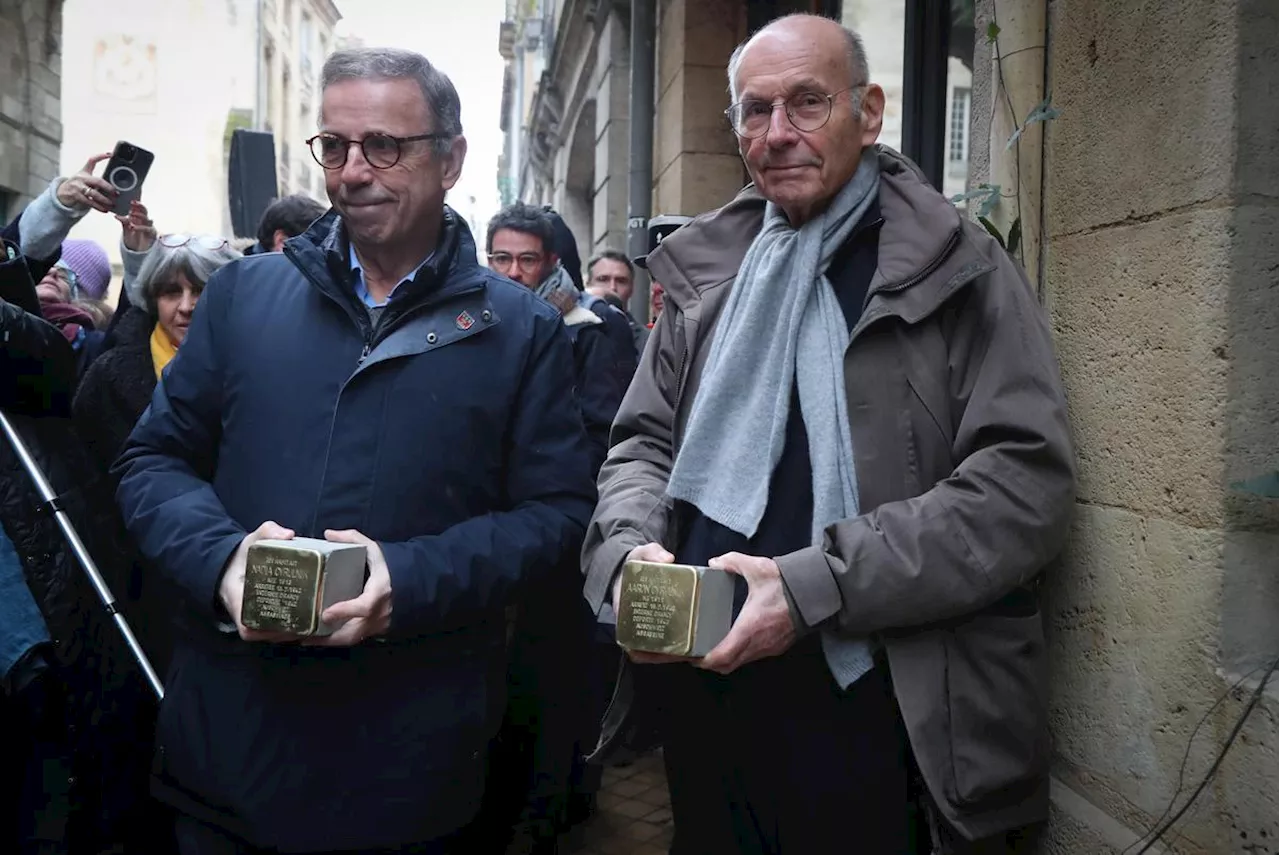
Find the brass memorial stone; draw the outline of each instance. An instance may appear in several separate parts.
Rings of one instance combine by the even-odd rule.
[[[696,658],[706,655],[728,632],[732,623],[734,584],[730,573],[706,567],[631,561],[623,565],[617,624],[618,645],[630,650]]]
[[[245,627],[262,631],[283,632],[303,636],[328,636],[341,626],[327,624],[320,619],[324,610],[335,603],[359,597],[363,589],[365,578],[365,546],[296,537],[292,540],[261,540],[251,546],[248,551],[241,621]]]

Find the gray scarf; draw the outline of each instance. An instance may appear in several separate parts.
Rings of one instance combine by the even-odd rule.
[[[783,450],[794,378],[808,439],[813,481],[812,544],[821,545],[826,527],[858,514],[856,475],[844,384],[843,359],[849,338],[847,325],[825,270],[879,191],[879,165],[874,150],[868,148],[857,171],[823,214],[795,230],[777,205],[767,204],[762,228],[747,252],[716,329],[705,371],[667,487],[668,495],[696,506],[705,516],[749,538],[754,536],[767,506],[770,479]],[[843,637],[824,629],[821,640],[829,668],[839,684],[845,688],[872,667],[871,649],[864,639]]]

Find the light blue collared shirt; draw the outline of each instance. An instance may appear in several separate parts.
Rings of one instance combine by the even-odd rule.
[[[384,308],[398,288],[406,282],[411,281],[419,272],[434,257],[434,250],[430,253],[405,277],[396,285],[381,303],[375,302],[367,287],[362,268],[353,247],[349,245],[349,260],[350,268],[356,276],[355,292],[364,305],[370,308]]]

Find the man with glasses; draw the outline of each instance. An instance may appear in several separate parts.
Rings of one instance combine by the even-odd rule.
[[[1004,853],[1030,845],[1022,830],[1047,816],[1046,661],[1036,579],[1061,548],[1073,508],[1074,474],[1066,411],[1047,321],[1018,266],[985,231],[969,222],[902,155],[877,144],[886,96],[870,79],[860,38],[830,20],[799,14],[771,23],[735,51],[728,68],[732,105],[725,111],[754,184],[724,208],[695,219],[666,238],[646,262],[665,289],[666,305],[616,424],[584,553],[587,599],[599,613],[618,606],[619,569],[627,558],[711,566],[732,573],[738,591],[735,621],[723,641],[699,661],[632,653],[597,752],[604,757],[641,729],[638,712],[656,711],[671,786],[676,855],[743,853]]]
[[[504,611],[513,600],[567,577],[595,497],[585,435],[572,396],[573,356],[558,314],[525,290],[479,266],[466,222],[444,203],[466,156],[458,95],[451,81],[419,54],[395,49],[365,48],[335,52],[322,67],[319,132],[309,140],[334,209],[277,252],[236,260],[209,279],[184,340],[115,468],[125,521],[143,553],[175,592],[172,609],[181,624],[159,729],[154,789],[176,811],[176,834],[183,855],[280,852],[447,853],[476,851],[457,833],[477,812],[483,794],[488,744],[501,716],[506,648]],[[367,563],[363,594],[325,609],[320,619],[340,627],[326,638],[267,633],[245,627],[241,613],[248,550],[257,540],[298,536],[364,546]]]
[[[577,393],[592,450],[593,467],[599,468],[607,452],[609,431],[634,367],[633,344],[629,327],[622,323],[622,345],[612,336],[604,313],[615,311],[605,303],[593,310],[583,305],[583,296],[552,249],[553,233],[548,213],[538,208],[517,202],[499,211],[488,224],[487,244],[489,267],[524,286],[559,309],[574,349]]]

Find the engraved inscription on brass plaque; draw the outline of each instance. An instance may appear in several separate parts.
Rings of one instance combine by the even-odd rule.
[[[310,635],[316,632],[320,622],[320,595],[323,583],[325,557],[318,551],[255,544],[249,548],[241,620],[245,627],[266,631],[284,632],[300,635]]]
[[[662,565],[639,562],[630,562],[624,566],[616,636],[620,645],[635,650],[679,656],[688,656],[692,654],[698,597],[699,577],[696,568],[677,565]]]

